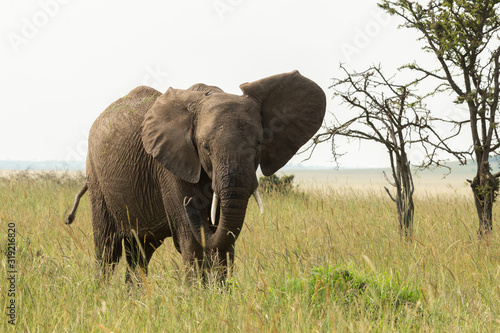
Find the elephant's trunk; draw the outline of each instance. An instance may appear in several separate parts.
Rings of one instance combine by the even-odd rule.
[[[234,244],[241,230],[243,225],[250,193],[247,191],[241,190],[229,189],[226,191],[221,191],[220,196],[220,217],[216,232],[206,240],[206,248],[211,249],[217,248],[220,249],[227,249]]]
[[[215,191],[212,199],[210,221],[211,219],[212,224],[215,224],[217,213],[219,201],[219,197]],[[258,189],[255,189],[254,193],[253,191],[253,196],[256,201],[256,202],[261,213],[262,215],[264,211],[264,210],[262,201],[259,194]]]
[[[200,244],[207,249],[212,249],[227,250],[236,240],[242,228],[245,216],[249,196],[248,192],[239,194],[243,197],[241,199],[229,198],[224,198],[227,196],[235,196],[234,191],[228,194],[221,193],[220,208],[220,214],[219,223],[214,233],[208,223],[203,221],[195,204],[193,198],[185,198],[184,205],[193,234]]]
[[[210,225],[201,219],[199,211],[195,207],[194,199],[186,198],[184,202],[185,208],[193,234],[202,246],[207,249],[213,249],[226,250],[234,244],[242,228],[249,198],[253,191],[260,208],[262,210],[262,203],[256,190],[257,182],[255,174],[249,179],[240,173],[236,172],[236,174],[227,174],[218,181],[222,185],[219,191],[215,185],[210,215],[213,224],[214,223],[219,209],[219,219],[216,231],[214,233]]]

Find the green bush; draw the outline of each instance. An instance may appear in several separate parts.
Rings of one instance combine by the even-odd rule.
[[[417,287],[402,283],[398,283],[395,278],[384,274],[368,275],[357,270],[351,265],[336,265],[338,266],[314,267],[307,277],[290,279],[285,285],[275,287],[283,294],[297,293],[307,295],[311,309],[320,312],[331,301],[342,307],[347,311],[356,312],[360,314],[370,314],[376,316],[384,312],[390,312],[397,316],[405,315],[408,310],[415,309],[417,314],[421,312],[421,292]]]
[[[284,195],[289,193],[294,187],[293,181],[295,176],[293,175],[284,175],[279,177],[275,174],[267,177],[263,176],[259,177],[259,181],[260,187],[264,193],[279,193]]]
[[[334,295],[338,297],[337,301],[341,301],[346,305],[350,305],[358,299],[363,297],[363,303],[375,308],[388,305],[394,307],[398,307],[411,304],[416,305],[420,298],[420,291],[416,288],[411,288],[409,285],[401,286],[388,276],[381,274],[374,277],[371,277],[357,271],[351,267],[342,267],[341,265],[334,267],[317,267],[313,269],[312,274],[308,281],[311,300],[314,303],[320,303],[324,301],[329,286],[332,290]]]

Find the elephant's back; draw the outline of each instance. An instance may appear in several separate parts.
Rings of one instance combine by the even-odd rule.
[[[146,86],[141,86],[132,90],[125,96],[117,100],[104,110],[94,122],[89,133],[88,157],[97,163],[100,159],[110,160],[110,155],[122,155],[131,153],[129,150],[131,145],[136,145],[142,142],[133,142],[140,138],[141,126],[144,119],[145,115],[155,102],[157,98],[161,93],[154,89]]]
[[[131,91],[125,96],[117,100],[104,110],[95,121],[90,130],[90,137],[95,136],[100,137],[101,133],[107,133],[109,137],[112,134],[129,136],[132,132],[140,130],[142,122],[146,113],[152,106],[161,93],[153,88],[145,86],[139,86]]]
[[[119,99],[110,105],[95,121],[90,129],[89,136],[87,166],[103,176],[108,172],[116,174],[118,170],[122,173],[131,172],[130,168],[148,159],[145,151],[142,146],[141,131],[141,126],[144,119],[145,115],[155,102],[157,97],[161,95],[158,91],[152,88],[144,86],[141,86],[134,89],[127,95]]]

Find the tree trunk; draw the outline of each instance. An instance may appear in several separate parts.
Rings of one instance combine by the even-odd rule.
[[[414,206],[413,202],[412,195],[408,195],[410,196],[404,199],[407,202],[404,202],[403,207],[403,213],[401,218],[400,219],[400,224],[401,228],[404,233],[405,236],[407,237],[412,235],[413,226]]]
[[[399,155],[391,151],[391,165],[393,176],[393,183],[386,178],[396,189],[395,199],[387,188],[385,189],[389,196],[396,204],[401,235],[408,237],[412,235],[413,220],[414,212],[414,205],[413,201],[414,185],[411,170],[410,163],[408,162],[406,153],[403,148],[400,155]],[[392,152],[397,156],[393,157]]]
[[[401,174],[402,178],[401,187],[401,193],[398,199],[400,203],[401,207],[401,212],[399,215],[399,221],[401,230],[406,237],[411,236],[412,232],[414,211],[413,195],[414,191],[414,186],[410,166],[408,162],[407,162],[401,166]]]
[[[478,171],[470,185],[474,195],[474,200],[479,220],[479,225],[478,234],[481,238],[490,234],[492,230],[493,220],[492,212],[499,186],[498,181],[492,174],[490,170],[490,165],[488,161],[482,163],[478,163]]]

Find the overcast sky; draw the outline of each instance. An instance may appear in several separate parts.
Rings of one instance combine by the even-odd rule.
[[[95,118],[111,103],[138,85],[146,84],[163,92],[169,87],[185,89],[198,82],[219,86],[227,92],[241,94],[238,86],[242,83],[297,69],[322,87],[328,98],[327,113],[339,114],[347,110],[332,98],[331,79],[340,75],[338,63],[343,62],[348,68],[362,70],[373,64],[381,63],[389,72],[423,54],[411,31],[396,29],[400,21],[378,9],[375,0],[337,1],[246,0],[130,1],[25,0],[21,1],[1,1],[0,6],[0,27],[1,35],[0,89],[2,96],[0,139],[0,160],[85,160],[88,132]],[[386,159],[376,156],[384,150],[363,144],[355,143],[343,149],[350,152],[340,161],[344,167],[373,167],[387,165]],[[305,165],[333,165],[327,143]],[[293,158],[292,163],[300,163],[305,155]],[[326,124],[333,118],[328,114]]]

